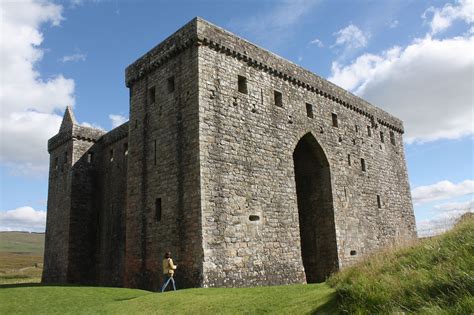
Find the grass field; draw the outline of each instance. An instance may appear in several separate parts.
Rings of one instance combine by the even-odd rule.
[[[399,249],[388,249],[375,255],[356,265],[332,276],[327,283],[318,284],[230,289],[195,289],[179,290],[175,292],[159,293],[129,289],[73,286],[44,286],[32,283],[0,285],[0,314],[186,314],[403,314],[474,314],[474,217],[466,219],[446,234],[429,239],[420,240],[407,247]],[[17,268],[31,265],[35,260],[34,255],[17,256],[0,257],[0,263],[6,267]],[[21,282],[24,278],[10,278],[9,282]],[[8,259],[16,257],[17,261]]]
[[[334,301],[334,290],[323,284],[315,285],[298,285],[232,289],[195,289],[179,290],[175,292],[155,293],[139,290],[111,288],[24,285],[0,286],[0,301],[8,301],[0,304],[0,314],[168,314],[314,314],[332,314],[336,313]]]
[[[39,283],[41,279],[44,245],[44,233],[9,232],[0,232],[0,284],[25,283]]]

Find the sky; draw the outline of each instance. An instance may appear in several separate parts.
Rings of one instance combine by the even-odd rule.
[[[89,0],[53,1],[49,0],[0,0],[0,230],[45,231],[49,157],[47,151],[47,140],[57,133],[66,106],[72,106],[80,124],[109,130],[128,120],[128,91],[124,82],[124,69],[130,64],[194,17],[199,16],[289,60],[329,80],[402,119],[405,127],[404,143],[418,232],[420,236],[441,232],[450,227],[459,216],[474,210],[474,0],[429,1],[419,0],[305,0],[281,1],[259,0],[201,1]]]

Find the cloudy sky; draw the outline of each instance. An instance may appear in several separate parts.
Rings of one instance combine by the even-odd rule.
[[[57,132],[65,106],[72,105],[79,123],[108,130],[128,120],[128,92],[124,83],[124,70],[126,66],[194,17],[200,16],[288,59],[322,76],[401,118],[405,124],[405,146],[416,218],[420,235],[446,228],[461,214],[474,209],[474,148],[473,141],[474,117],[474,0],[433,1],[413,0],[382,0],[270,1],[242,0],[168,1],[82,0],[60,1],[38,0],[0,0],[0,230],[21,230],[44,231],[46,212],[48,157],[46,147],[47,140]]]

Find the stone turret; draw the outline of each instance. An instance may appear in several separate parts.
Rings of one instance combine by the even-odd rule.
[[[87,162],[90,157],[87,152],[98,140],[105,133],[101,130],[80,126],[77,122],[69,105],[65,111],[58,134],[51,138],[48,142],[48,151],[50,155],[50,163],[48,197],[48,208],[45,247],[45,256],[43,278],[43,283],[92,282],[91,276],[77,270],[91,267],[82,262],[79,257],[91,254],[90,245],[95,243],[95,239],[88,242],[85,239],[95,234],[89,228],[94,220],[92,202],[93,181],[91,175],[92,164]]]

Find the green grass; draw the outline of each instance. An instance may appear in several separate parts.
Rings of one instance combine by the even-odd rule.
[[[43,255],[44,249],[44,243],[45,233],[12,232],[0,232],[0,252],[30,253],[37,255]]]
[[[140,290],[112,288],[24,285],[0,286],[0,301],[8,301],[0,304],[0,314],[168,314],[297,314],[334,314],[335,310],[334,297],[334,290],[323,284],[230,289],[190,289],[164,293],[154,293]]]
[[[341,312],[353,314],[392,314],[398,312],[428,314],[472,314],[474,310],[474,218],[470,217],[458,224],[454,229],[440,236],[419,241],[408,247],[397,250],[388,250],[370,257],[363,262],[353,267],[347,269],[331,277],[328,282],[337,292],[337,298]]]

